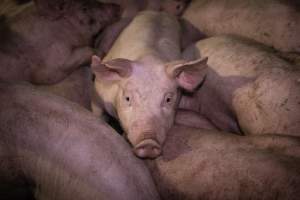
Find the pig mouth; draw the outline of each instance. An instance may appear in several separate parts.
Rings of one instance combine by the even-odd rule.
[[[134,148],[134,152],[137,157],[145,159],[153,159],[161,155],[162,152],[161,147],[161,146],[157,140],[153,139],[146,139],[138,143]]]

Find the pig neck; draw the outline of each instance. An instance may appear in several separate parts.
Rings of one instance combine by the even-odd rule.
[[[199,103],[199,110],[201,114],[202,114],[212,121],[219,129],[241,134],[241,131],[239,127],[235,111],[232,104],[234,92],[239,88],[246,84],[250,81],[250,79],[237,76],[231,76],[223,77],[218,74],[212,68],[208,68],[206,78],[204,82],[197,92],[197,100]]]

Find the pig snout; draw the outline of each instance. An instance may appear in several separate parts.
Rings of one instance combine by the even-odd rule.
[[[153,159],[161,155],[161,147],[158,142],[154,139],[146,139],[142,141],[134,147],[134,152],[136,155],[137,156],[141,158],[148,158]]]

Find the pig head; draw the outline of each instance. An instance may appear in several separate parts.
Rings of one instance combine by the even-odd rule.
[[[93,55],[92,62],[92,69],[96,77],[96,81],[95,86],[97,94],[100,98],[106,111],[120,121],[121,125],[125,132],[125,136],[133,146],[135,154],[141,158],[154,158],[158,156],[162,153],[161,149],[166,137],[166,133],[174,123],[175,110],[180,98],[180,88],[190,91],[194,90],[203,79],[203,68],[206,68],[207,59],[198,60],[187,62],[182,60],[166,63],[155,57],[151,56],[147,56],[136,61],[121,58],[112,60],[102,63],[99,57]]]

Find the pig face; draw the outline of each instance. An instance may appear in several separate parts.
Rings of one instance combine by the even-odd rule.
[[[52,1],[44,0],[35,0],[38,12],[43,15],[53,20],[67,19],[74,25],[79,29],[85,30],[85,34],[92,36],[98,33],[102,27],[104,27],[115,21],[117,21],[120,17],[120,6],[113,4],[105,4],[95,0],[50,0]]]
[[[163,0],[162,2],[161,9],[173,15],[178,16],[182,15],[185,9],[190,1],[191,0]]]
[[[161,148],[165,140],[167,132],[173,124],[175,114],[175,110],[180,98],[180,88],[192,91],[203,80],[203,70],[206,65],[206,60],[199,60],[192,62],[179,61],[165,64],[156,59],[150,57],[135,61],[124,59],[116,59],[102,64],[98,57],[94,56],[92,60],[92,68],[96,77],[96,90],[106,106],[106,110],[118,118],[125,132],[126,136],[132,145],[137,156],[143,158],[155,158],[161,154]]]

